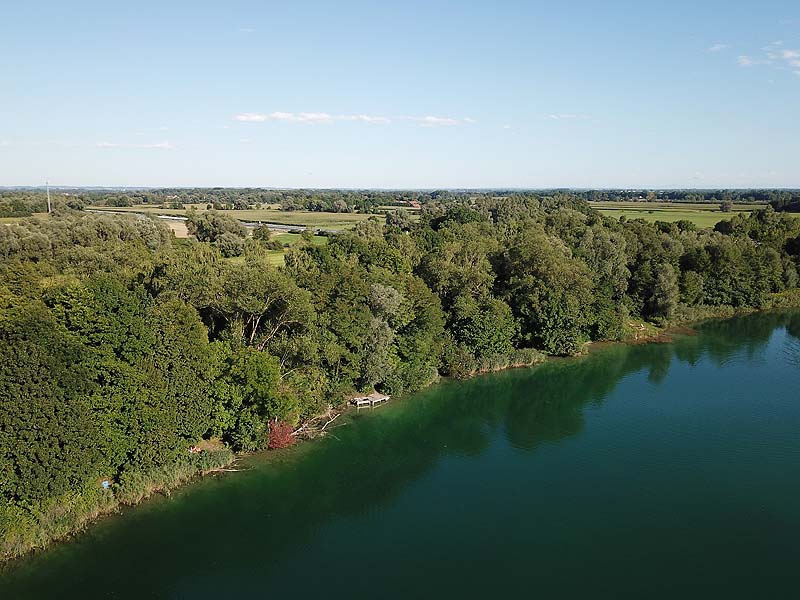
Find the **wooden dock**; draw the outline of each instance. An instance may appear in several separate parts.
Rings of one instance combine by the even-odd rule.
[[[374,407],[375,405],[380,404],[390,399],[390,396],[378,393],[379,392],[374,392],[366,396],[355,396],[351,401],[358,408],[366,406]]]

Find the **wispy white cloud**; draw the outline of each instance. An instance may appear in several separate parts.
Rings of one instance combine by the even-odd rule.
[[[248,27],[243,27],[239,29],[240,32],[245,33],[253,33],[257,30],[256,29]]]
[[[745,67],[749,67],[763,63],[763,61],[756,59],[751,56],[745,55],[740,55],[737,59],[739,66]]]
[[[784,48],[784,41],[778,40],[771,43],[761,48],[763,56],[740,55],[737,60],[738,64],[743,67],[750,67],[758,65],[766,65],[778,70],[800,68],[800,50],[792,48]]]
[[[800,51],[793,49],[788,50],[783,50],[781,53],[781,58],[786,62],[789,67],[796,68],[800,68]]]
[[[547,117],[552,120],[587,120],[591,119],[591,116],[584,114],[560,113],[562,114],[548,114]]]
[[[391,119],[387,117],[360,114],[362,115],[341,115],[332,117],[331,120],[352,121],[358,121],[375,124],[383,124],[390,123]]]
[[[170,142],[166,141],[156,143],[144,144],[116,143],[114,142],[101,141],[96,144],[97,147],[107,149],[116,149],[120,148],[137,149],[149,149],[170,150],[175,148]]]
[[[243,113],[235,115],[234,119],[241,122],[254,122],[277,121],[300,123],[327,123],[338,119],[329,113],[319,112],[301,112],[297,113],[287,112],[273,112],[268,114],[256,113]],[[358,120],[358,116],[353,115],[351,116],[340,116],[339,119]],[[361,115],[366,119],[368,117]]]
[[[715,43],[706,50],[709,52],[716,53],[728,49],[730,46],[727,44],[719,43]]]
[[[234,119],[241,122],[262,122],[267,120],[267,115],[260,114],[254,113],[241,113],[234,116]]]
[[[11,145],[9,141],[7,140],[0,140],[0,147],[6,147]]]
[[[250,143],[252,140],[249,138],[240,138],[239,141],[241,143]]]
[[[320,124],[339,122],[360,122],[372,124],[388,124],[394,121],[410,121],[425,127],[450,126],[476,123],[475,119],[467,118],[463,119],[439,116],[411,116],[407,115],[392,117],[379,115],[357,114],[333,114],[325,112],[274,112],[270,113],[239,113],[232,118],[237,121],[250,123],[272,121],[295,123]]]
[[[303,123],[324,123],[333,121],[335,119],[331,114],[323,112],[303,112],[299,113],[283,112],[274,112],[267,115],[263,115],[265,119],[280,121]]]

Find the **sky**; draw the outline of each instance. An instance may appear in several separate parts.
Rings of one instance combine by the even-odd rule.
[[[85,186],[234,186],[345,188],[693,188],[800,187],[800,4],[797,0],[653,1],[389,1],[161,1],[112,2],[0,1],[0,186],[41,184]]]

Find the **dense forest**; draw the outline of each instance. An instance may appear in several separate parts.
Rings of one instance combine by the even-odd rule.
[[[421,220],[412,222],[397,212],[385,221],[372,218],[318,246],[305,239],[288,251],[284,267],[274,267],[266,256],[273,243],[267,227],[251,234],[231,217],[210,211],[190,219],[194,239],[177,240],[162,223],[141,215],[98,215],[80,210],[96,199],[90,193],[60,199],[51,218],[29,218],[0,226],[0,526],[2,555],[11,556],[63,534],[83,519],[122,502],[134,502],[183,473],[189,474],[223,464],[236,452],[287,445],[295,428],[356,392],[378,390],[394,395],[419,389],[442,375],[460,377],[507,366],[532,364],[547,355],[572,355],[590,341],[624,339],[646,321],[659,326],[725,310],[765,308],[796,299],[800,264],[800,221],[770,208],[720,222],[715,230],[697,229],[691,222],[654,223],[603,216],[578,194],[409,194],[375,192],[374,202],[421,201]],[[8,192],[1,202],[34,211],[39,192]],[[357,193],[330,193],[330,201],[352,204]],[[193,201],[211,192],[184,190],[179,201]]]

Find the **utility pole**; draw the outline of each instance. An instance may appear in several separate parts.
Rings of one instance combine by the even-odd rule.
[[[51,202],[49,188],[49,181],[46,181],[47,202],[47,212],[50,213],[52,212],[51,206]]]

